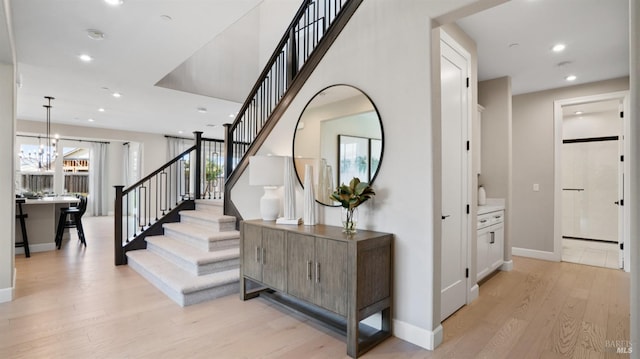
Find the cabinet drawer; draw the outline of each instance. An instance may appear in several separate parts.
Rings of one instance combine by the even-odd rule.
[[[495,211],[479,215],[478,214],[477,221],[477,228],[479,229],[504,222],[504,209],[499,211]]]

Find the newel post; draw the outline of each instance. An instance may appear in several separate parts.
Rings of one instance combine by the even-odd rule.
[[[202,150],[201,152],[202,144],[202,136],[203,132],[199,131],[194,131],[196,142],[195,147],[196,145],[196,150],[195,159],[193,167],[195,171],[194,190],[195,194],[195,199],[201,199],[201,193],[202,171],[202,167],[204,166],[202,162]]]
[[[116,185],[115,188],[114,220],[114,248],[115,264],[116,266],[125,264],[125,259],[123,245],[123,229],[122,225],[123,217],[122,205],[123,201],[123,185]]]
[[[228,123],[224,124],[225,129],[224,150],[225,157],[224,168],[224,175],[226,181],[229,178],[233,169],[232,167],[233,165],[232,161],[233,157],[232,124]]]

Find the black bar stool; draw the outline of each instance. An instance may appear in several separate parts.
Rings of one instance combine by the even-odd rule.
[[[15,215],[16,219],[19,219],[22,233],[22,242],[15,242],[15,247],[24,247],[25,256],[28,258],[30,257],[30,251],[28,241],[27,231],[26,228],[25,219],[28,218],[28,214],[23,213],[22,204],[26,202],[24,198],[16,198],[16,203],[18,206],[18,214]]]
[[[60,211],[59,221],[57,227],[55,242],[58,249],[60,249],[65,228],[76,228],[80,242],[86,247],[86,242],[81,219],[86,211],[87,199],[85,196],[80,196],[80,203],[75,207],[61,208]]]

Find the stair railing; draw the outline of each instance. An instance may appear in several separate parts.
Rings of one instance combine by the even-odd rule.
[[[177,212],[181,209],[195,209],[194,198],[202,198],[201,190],[206,178],[203,173],[203,165],[207,159],[212,159],[213,140],[207,140],[207,150],[212,152],[205,152],[203,157],[203,147],[202,132],[195,132],[195,145],[189,148],[156,170],[134,184],[126,188],[120,185],[115,187],[114,224],[114,237],[115,265],[126,264],[125,252],[129,250],[147,248],[144,239],[147,235],[162,234],[162,223],[178,221]]]
[[[305,0],[297,12],[257,81],[232,124],[226,124],[225,146],[226,144],[225,176],[227,180],[225,185],[224,208],[225,214],[235,215],[240,220],[241,216],[231,201],[230,191],[248,164],[248,157],[255,154],[311,73],[363,0]]]

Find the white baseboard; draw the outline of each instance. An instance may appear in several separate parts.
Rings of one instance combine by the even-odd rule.
[[[393,335],[398,338],[419,346],[429,350],[433,350],[443,342],[443,329],[440,324],[435,330],[431,331],[421,328],[405,322],[393,319]]]
[[[474,300],[478,298],[479,294],[479,288],[478,284],[475,284],[469,291],[467,300],[467,304],[469,304],[473,302]]]
[[[29,247],[31,253],[40,252],[50,251],[56,249],[55,243],[44,243],[40,244],[30,244]],[[15,248],[15,254],[24,254],[24,248],[22,247],[17,247],[19,248]]]
[[[14,269],[12,286],[13,287],[0,289],[0,303],[3,303],[12,301],[14,297],[16,282],[16,276],[17,272],[15,267]]]
[[[513,268],[513,260],[508,260],[510,261],[505,261],[499,268],[499,270],[504,271],[511,271]]]
[[[553,252],[543,251],[530,249],[513,247],[512,250],[512,255],[532,258],[544,260],[551,261],[559,262],[560,260]]]

